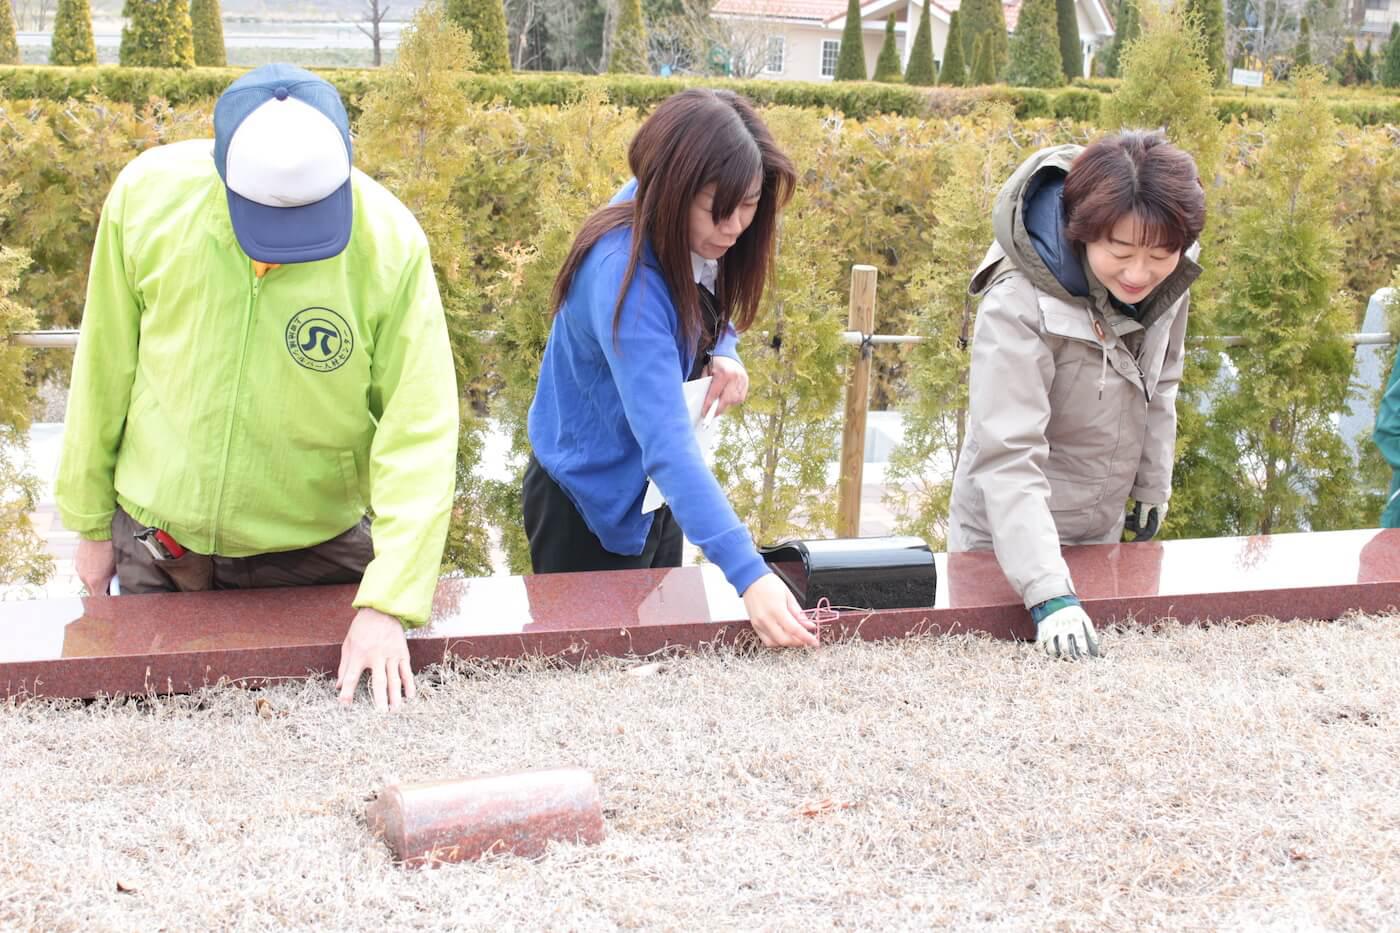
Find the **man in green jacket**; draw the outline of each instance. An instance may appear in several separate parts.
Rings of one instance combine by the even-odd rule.
[[[453,493],[459,407],[452,357],[425,236],[406,207],[352,166],[347,117],[335,88],[301,68],[271,64],[243,76],[222,95],[214,111],[215,137],[147,150],[122,171],[104,204],[92,259],[82,331],[74,367],[56,497],[64,525],[81,535],[76,570],[91,594],[106,593],[115,574],[124,593],[360,582],[339,671],[340,700],[347,705],[367,669],[376,706],[396,708],[415,693],[404,630],[429,621]]]

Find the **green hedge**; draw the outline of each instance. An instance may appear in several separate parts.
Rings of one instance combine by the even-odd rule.
[[[589,76],[569,73],[521,73],[502,75],[469,75],[460,82],[465,98],[477,102],[499,101],[514,106],[566,104],[599,87],[617,104],[647,108],[685,87],[700,85],[728,87],[747,96],[756,103],[838,111],[857,120],[883,113],[919,117],[947,117],[965,114],[985,103],[1006,103],[1020,119],[1055,118],[1094,123],[1101,104],[1116,82],[1083,79],[1071,87],[1057,91],[1001,86],[964,88],[924,88],[868,82],[817,83],[762,80],[706,80],[620,75]],[[155,96],[176,105],[209,101],[244,71],[231,68],[201,68],[178,70],[116,67],[0,66],[0,98],[66,100],[97,92],[112,100],[140,104]],[[1357,126],[1400,124],[1400,97],[1348,95],[1331,101],[1331,110],[1340,121]],[[1263,119],[1293,102],[1281,97],[1217,95],[1216,100],[1220,118]],[[357,69],[318,69],[341,93],[353,118],[358,115],[356,101],[378,81],[378,71]]]
[[[614,103],[647,108],[686,87],[697,85],[725,86],[741,92],[759,104],[834,109],[859,119],[880,113],[918,115],[931,110],[925,94],[912,88],[870,83],[823,83],[673,79],[626,75],[590,76],[566,73],[500,74],[475,74],[462,78],[463,95],[475,102],[499,100],[513,106],[562,105],[578,99],[591,89],[603,88]],[[60,100],[83,97],[95,91],[112,100],[138,104],[159,96],[176,105],[215,98],[243,70],[226,68],[198,68],[185,71],[113,67],[60,68],[48,66],[0,67],[0,98]],[[358,69],[317,69],[317,73],[334,83],[349,106],[377,82],[378,72]]]
[[[1372,99],[1352,99],[1345,100],[1330,100],[1328,106],[1334,117],[1341,123],[1361,127],[1400,124],[1400,100]],[[1296,106],[1295,100],[1281,97],[1249,96],[1228,96],[1216,95],[1215,100],[1218,116],[1223,121],[1238,120],[1265,121],[1277,115],[1279,111]]]
[[[1106,96],[1094,90],[1070,89],[1056,95],[1053,102],[1053,113],[1056,118],[1065,119],[1097,125],[1100,117],[1100,108]]]

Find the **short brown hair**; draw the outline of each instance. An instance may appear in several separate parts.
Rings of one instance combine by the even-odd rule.
[[[1181,251],[1197,240],[1205,224],[1205,200],[1196,165],[1190,155],[1168,142],[1162,132],[1126,131],[1101,139],[1086,148],[1074,159],[1064,185],[1063,200],[1069,240],[1082,244],[1104,239],[1121,218],[1135,213],[1142,223],[1142,245]]]

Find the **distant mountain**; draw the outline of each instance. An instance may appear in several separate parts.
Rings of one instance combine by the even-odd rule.
[[[366,5],[364,0],[221,0],[221,9],[226,19],[256,19],[269,21],[358,20],[362,18]],[[391,20],[407,20],[426,0],[387,0]],[[94,15],[109,18],[120,18],[124,0],[95,0],[92,4]]]

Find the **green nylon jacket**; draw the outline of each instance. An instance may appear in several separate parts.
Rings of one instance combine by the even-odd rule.
[[[459,408],[453,361],[426,238],[409,211],[381,186],[358,171],[353,174],[354,228],[347,250],[330,260],[272,268],[260,280],[236,241],[208,139],[152,148],[124,168],[103,206],[92,261],[80,341],[74,365],[56,497],[63,524],[87,539],[106,540],[117,503],[143,524],[163,528],[192,552],[233,557],[297,549],[324,542],[350,528],[372,509],[374,554],[353,604],[394,615],[408,625],[423,624],[430,614],[453,496]]]

